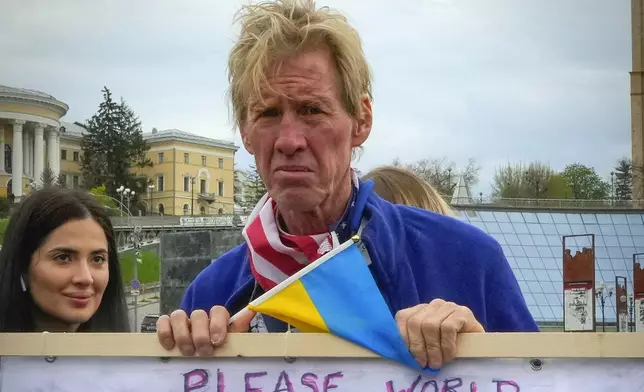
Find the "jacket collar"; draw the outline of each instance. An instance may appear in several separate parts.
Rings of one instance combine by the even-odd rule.
[[[360,183],[359,190],[349,218],[349,225],[354,235],[362,228],[361,238],[364,243],[372,263],[370,269],[382,293],[392,312],[403,307],[395,288],[399,286],[396,274],[396,259],[389,254],[397,248],[393,245],[397,243],[400,238],[395,232],[400,226],[400,216],[395,209],[394,205],[383,199],[373,192],[374,184],[372,180]],[[252,292],[255,282],[250,269],[250,262],[247,245],[243,244],[245,249],[243,266],[236,280],[234,292],[225,305],[227,309],[236,304],[248,293]]]

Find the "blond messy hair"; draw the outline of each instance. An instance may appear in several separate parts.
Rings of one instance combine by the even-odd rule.
[[[384,199],[395,204],[401,204],[416,207],[450,216],[454,215],[453,211],[436,190],[435,188],[409,170],[393,166],[382,166],[371,171],[362,177],[364,180],[371,179],[374,181],[374,192]]]
[[[355,118],[361,115],[361,99],[367,97],[372,100],[372,80],[371,71],[364,54],[360,37],[356,30],[349,25],[347,18],[340,13],[327,7],[316,9],[315,0],[275,0],[242,7],[234,20],[241,22],[241,34],[230,53],[228,63],[229,93],[236,125],[241,126],[246,118],[249,98],[254,97],[261,100],[263,88],[268,88],[268,70],[282,59],[298,52],[320,44],[328,46],[333,56],[340,85],[340,98],[349,114]]]

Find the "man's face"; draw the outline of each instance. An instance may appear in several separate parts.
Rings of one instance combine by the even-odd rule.
[[[247,117],[241,127],[241,134],[246,149],[255,156],[258,169],[272,198],[283,208],[299,211],[311,211],[329,199],[348,178],[350,174],[351,149],[360,145],[368,138],[371,127],[371,109],[369,101],[364,99],[363,110],[367,112],[366,121],[352,118],[346,111],[340,97],[340,91],[332,56],[328,49],[320,48],[302,52],[284,60],[276,72],[268,72],[271,91],[264,92],[263,101],[251,96]]]

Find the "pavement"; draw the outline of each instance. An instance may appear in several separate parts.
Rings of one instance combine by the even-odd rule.
[[[129,312],[129,316],[133,333],[134,332],[140,332],[140,327],[144,317],[149,314],[159,314],[160,306],[159,298],[157,293],[146,293],[138,297],[138,303],[136,307],[136,320],[134,320],[135,316],[135,312],[134,297],[128,296],[127,301]]]

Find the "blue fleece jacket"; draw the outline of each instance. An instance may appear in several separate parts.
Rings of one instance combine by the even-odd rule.
[[[454,218],[407,206],[391,204],[369,191],[364,195],[362,188],[355,207],[360,210],[359,216],[367,219],[361,235],[371,260],[370,269],[393,316],[399,310],[440,298],[468,307],[488,332],[522,331],[527,332],[539,330],[528,309],[515,277],[497,241],[477,228]],[[221,256],[199,274],[189,286],[180,306],[188,314],[197,309],[202,309],[208,312],[213,305],[224,305],[232,315],[250,302],[256,285],[250,269],[247,244],[242,244]]]

